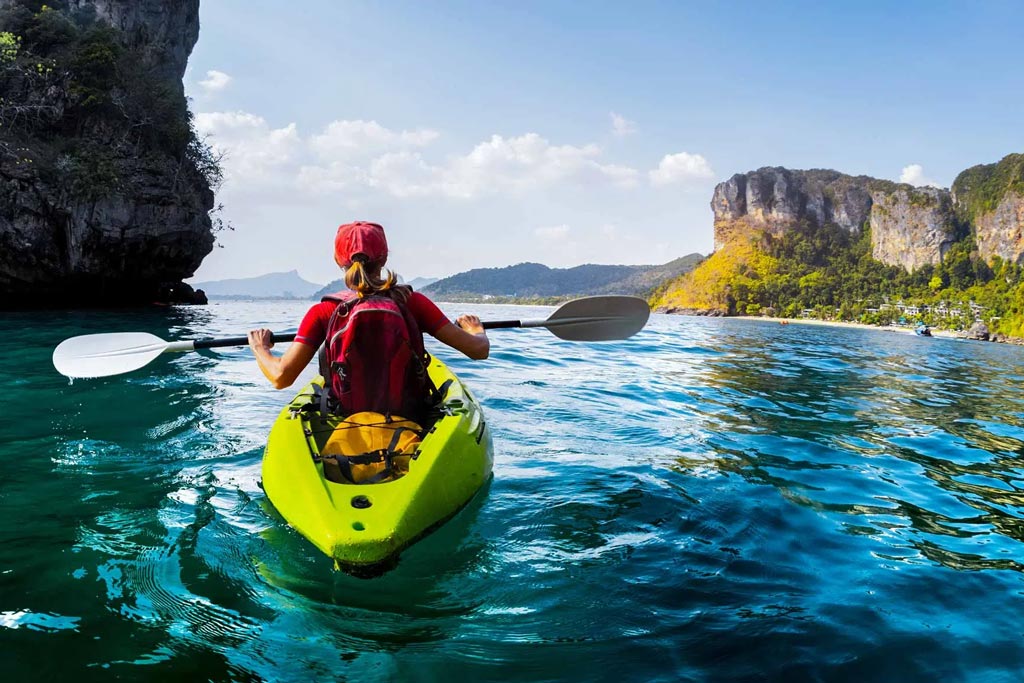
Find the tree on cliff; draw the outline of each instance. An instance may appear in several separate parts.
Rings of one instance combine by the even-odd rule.
[[[198,9],[198,0],[166,6],[156,0],[75,2],[73,10],[65,0],[0,0],[0,180],[6,180],[0,196],[0,243],[14,259],[0,258],[0,290],[46,302],[54,298],[153,301],[164,287],[190,275],[212,247],[213,189],[223,180],[218,158],[196,133],[180,82],[185,63],[168,65],[164,54],[149,55],[154,27],[139,25],[134,35],[110,25],[99,12],[136,12],[141,20],[174,12]],[[147,15],[139,5],[148,3],[155,6]]]

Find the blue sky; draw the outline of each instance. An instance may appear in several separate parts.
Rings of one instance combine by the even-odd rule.
[[[1024,4],[1015,2],[769,3],[387,2],[306,1],[299,3],[203,0],[200,34],[185,80],[200,129],[227,155],[228,178],[219,195],[234,229],[197,272],[197,281],[296,269],[306,278],[323,283],[337,275],[330,251],[335,226],[352,219],[376,220],[387,227],[392,250],[391,265],[406,278],[451,274],[474,267],[501,266],[528,260],[561,267],[585,263],[660,263],[712,247],[711,191],[730,175],[768,165],[819,168],[948,186],[959,171],[1024,149],[1024,82],[1020,27],[1024,25]]]

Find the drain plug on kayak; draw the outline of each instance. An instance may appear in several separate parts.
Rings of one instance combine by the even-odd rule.
[[[351,503],[352,507],[359,509],[363,509],[371,507],[372,503],[367,497],[362,495],[358,495],[351,499]]]

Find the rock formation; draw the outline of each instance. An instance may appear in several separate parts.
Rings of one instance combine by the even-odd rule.
[[[988,326],[983,322],[980,321],[975,323],[967,330],[958,334],[958,337],[968,339],[983,341],[989,341],[991,338],[991,334]]]
[[[1024,259],[1024,154],[1010,154],[998,163],[976,166],[962,172],[953,183],[952,192],[954,204],[964,220],[973,224],[979,254],[987,261],[997,256],[1004,260],[1019,263]]]
[[[923,320],[941,327],[960,329],[977,321],[982,323],[970,331],[971,338],[1024,339],[1024,277],[1019,266],[1024,265],[1024,154],[1012,154],[995,164],[976,166],[960,174],[949,191],[821,170],[795,171],[768,167],[734,176],[716,187],[711,203],[715,219],[716,251],[691,272],[660,287],[650,299],[655,309],[673,312],[715,311],[727,315],[770,315],[814,317],[886,324],[899,318]]]
[[[781,167],[768,167],[744,174],[736,174],[727,181],[716,186],[711,203],[715,218],[715,245],[718,249],[727,239],[732,225],[737,222],[778,235],[801,220],[809,220],[817,224],[834,223],[850,231],[858,231],[869,216],[872,202],[868,187],[872,179],[865,177],[853,177],[829,170],[792,171]]]
[[[872,257],[884,263],[901,266],[910,272],[928,264],[937,265],[948,249],[957,239],[957,231],[949,192],[936,188],[910,188],[906,185],[890,190],[877,189],[871,193],[872,204],[870,218],[870,225],[872,241]]]
[[[715,245],[717,250],[738,230],[761,229],[778,236],[802,221],[814,225],[835,224],[850,232],[858,232],[866,222],[870,224],[874,257],[881,261],[913,270],[927,263],[938,264],[946,248],[956,239],[956,223],[947,191],[930,188],[916,188],[863,176],[851,176],[829,170],[796,171],[777,167],[768,167],[744,174],[737,174],[716,187],[711,204],[715,219]]]
[[[190,54],[199,37],[199,0],[68,0],[69,10],[88,15],[95,12],[96,18],[119,31],[121,42],[128,48],[134,51],[145,67],[156,78],[166,81],[183,92],[182,81]],[[15,4],[16,0],[0,0],[0,6]]]
[[[0,90],[5,94],[0,103],[0,308],[79,304],[112,305],[166,301],[169,296],[191,296],[181,280],[192,275],[214,244],[210,214],[215,204],[211,186],[220,179],[217,163],[193,132],[181,82],[191,50],[197,39],[199,0],[53,0],[45,5],[27,0],[0,0],[0,48]]]

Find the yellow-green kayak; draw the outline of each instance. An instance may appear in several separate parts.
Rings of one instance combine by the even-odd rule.
[[[403,549],[439,526],[464,507],[492,476],[493,456],[491,437],[481,409],[470,392],[444,364],[433,358],[428,371],[436,386],[444,388],[442,416],[432,425],[410,462],[408,472],[396,480],[370,484],[335,483],[324,477],[324,467],[317,456],[331,433],[315,410],[314,388],[323,382],[320,377],[307,386],[282,411],[272,427],[262,463],[263,488],[271,502],[288,524],[342,566],[363,567],[393,561]]]

